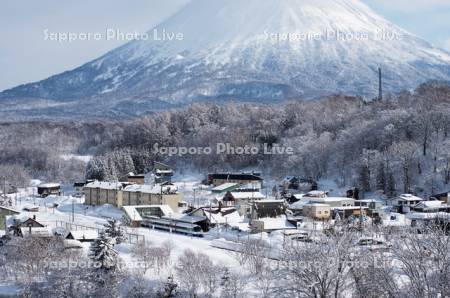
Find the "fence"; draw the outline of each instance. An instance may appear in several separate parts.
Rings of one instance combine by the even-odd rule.
[[[62,221],[58,220],[53,222],[47,222],[51,225],[53,225],[56,227],[61,227],[68,231],[76,231],[95,230],[98,232],[104,231],[105,227],[103,226],[89,226],[77,223]],[[140,242],[145,242],[146,240],[144,235],[137,234],[124,231],[125,241],[126,242],[130,244],[136,244]]]

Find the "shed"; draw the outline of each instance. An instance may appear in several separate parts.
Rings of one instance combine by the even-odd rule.
[[[44,183],[39,185],[38,184],[37,191],[38,189],[38,194],[42,197],[46,197],[50,195],[60,195],[61,193],[61,188],[60,184],[56,183]]]

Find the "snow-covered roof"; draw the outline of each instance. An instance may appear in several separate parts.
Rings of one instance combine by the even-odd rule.
[[[168,170],[156,169],[155,173],[156,172],[158,174],[168,174],[173,173],[173,170]]]
[[[304,206],[310,202],[306,201],[299,201],[297,202],[296,202],[290,205],[289,208],[290,209],[294,210],[299,209],[303,209]]]
[[[0,209],[6,210],[12,213],[20,214],[19,213],[21,212],[19,211],[9,207],[4,206],[0,206]]]
[[[294,194],[293,197],[299,200],[303,198],[305,195],[306,194]]]
[[[208,218],[210,218],[211,223],[216,224],[225,224],[225,223],[229,224],[238,223],[242,222],[243,218],[241,217],[237,211],[224,215],[221,213],[215,213],[211,212],[211,213],[206,209],[204,210]]]
[[[95,181],[85,185],[86,188],[96,188],[112,190],[121,190],[123,186],[122,183],[118,182],[109,182],[99,181]]]
[[[231,192],[231,195],[236,199],[264,199],[265,197],[264,195],[259,192]]]
[[[257,203],[281,203],[279,204],[284,203],[284,200],[268,199],[265,199],[257,201]]]
[[[398,197],[399,200],[410,201],[423,201],[425,200],[421,198],[410,194],[403,194]]]
[[[226,183],[222,184],[213,188],[212,187],[212,191],[223,191],[230,188],[234,187],[238,185],[237,183]]]
[[[435,219],[438,217],[438,213],[429,213],[415,212],[411,212],[406,215],[409,219],[416,220],[430,220]]]
[[[63,243],[65,249],[82,248],[83,248],[83,246],[81,242],[77,240],[69,239],[65,239]]]
[[[376,199],[360,199],[362,200],[357,200],[358,202],[369,203],[384,203],[380,200]]]
[[[38,187],[39,188],[55,188],[60,187],[60,184],[58,183],[41,183],[43,184],[39,184]]]
[[[165,216],[172,216],[174,213],[170,206],[166,205],[139,205],[137,206],[122,206],[122,208],[125,212],[128,217],[129,218],[134,221],[142,221],[143,219],[140,214],[139,211],[140,210],[148,208],[159,208],[162,212],[164,217]]]
[[[423,201],[418,203],[413,207],[418,208],[438,208],[443,206],[443,202],[441,201]]]
[[[313,198],[310,200],[319,203],[328,203],[337,202],[350,201],[354,202],[355,200],[356,199],[341,197],[323,197],[319,198]]]
[[[141,221],[143,220],[139,213],[136,209],[136,206],[122,206],[122,208],[125,212],[126,214],[131,220],[136,221]]]
[[[303,206],[312,207],[330,207],[330,205],[321,203],[313,202],[311,202],[306,204]]]
[[[136,184],[126,186],[123,190],[127,192],[136,192],[152,194],[160,194],[161,192],[166,193],[175,193],[179,190],[176,186],[172,185],[166,185],[161,187],[161,185],[160,184],[150,185],[146,184],[144,185]]]
[[[98,234],[99,235],[97,230],[90,229],[88,230],[75,230],[70,232],[70,233],[75,240],[93,240],[98,238]]]
[[[296,229],[296,227],[289,222],[287,221],[286,217],[280,217],[278,218],[261,218],[257,220],[256,221],[265,223],[264,224],[264,230],[277,230],[292,229]]]

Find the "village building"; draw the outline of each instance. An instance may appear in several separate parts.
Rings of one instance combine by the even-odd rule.
[[[231,207],[226,208],[220,207],[201,207],[203,208],[198,208],[189,213],[190,215],[195,216],[201,216],[205,217],[209,219],[209,223],[211,226],[222,225],[230,225],[236,224],[242,222],[242,218],[239,214],[235,208]]]
[[[182,202],[182,194],[178,192],[178,189],[173,185],[168,184],[164,185],[138,185],[130,185],[126,187],[122,190],[122,196],[117,205],[119,207],[126,205],[168,205],[173,210],[177,212],[181,206]]]
[[[120,202],[122,202],[122,189],[128,184],[120,182],[109,182],[96,181],[89,183],[84,186],[85,204],[88,205],[98,206],[99,205],[110,204],[114,206],[119,207]]]
[[[31,228],[44,227],[46,226],[37,221],[35,216],[32,217],[34,218],[24,217],[19,218],[15,217],[13,219],[13,224],[19,227],[26,227]]]
[[[194,216],[187,214],[180,214],[176,213],[167,205],[149,205],[147,206],[124,206],[121,208],[125,211],[125,216],[130,225],[134,227],[149,227],[147,228],[167,231],[173,233],[178,233],[201,237],[203,236],[203,232],[209,230],[209,219],[205,216]]]
[[[159,162],[154,162],[153,174],[155,179],[155,183],[159,184],[166,183],[170,183],[172,182],[172,178],[174,173],[173,168],[166,164]]]
[[[384,203],[377,200],[365,199],[363,200],[356,200],[355,203],[355,207],[360,207],[367,208],[367,214],[372,217],[380,217],[384,207],[385,207]]]
[[[265,196],[259,192],[228,192],[223,196],[222,202],[225,207],[235,207],[241,215],[251,215],[251,211],[252,207],[254,201],[261,200],[265,199]]]
[[[275,218],[285,214],[286,210],[286,206],[285,205],[284,200],[269,200],[265,199],[263,200],[255,201],[253,202],[252,211],[252,218],[256,219],[261,218]]]
[[[279,231],[294,230],[298,228],[288,220],[285,215],[280,217],[274,218],[263,218],[255,219],[250,222],[250,228],[253,233],[267,232],[268,233],[275,231]]]
[[[131,173],[127,175],[127,182],[134,184],[143,185],[145,184],[145,175],[143,174],[135,174]]]
[[[435,201],[422,201],[411,207],[411,212],[429,213],[448,212],[450,211],[450,206],[449,206],[438,200],[433,200]]]
[[[8,216],[12,216],[20,214],[20,211],[8,207],[2,206],[0,206],[0,230],[6,230],[6,220]]]
[[[305,192],[313,191],[318,189],[318,185],[316,181],[315,181],[311,178],[301,178],[297,176],[288,176],[283,179],[283,180],[280,185],[281,189],[285,192],[288,192],[292,190],[298,191]]]
[[[210,185],[218,186],[227,183],[235,183],[241,185],[246,185],[250,188],[256,190],[260,190],[263,185],[263,180],[259,173],[241,173],[237,174],[229,173],[219,173],[215,174],[209,174],[206,182]]]
[[[355,200],[350,198],[336,197],[319,197],[317,198],[312,198],[311,197],[310,202],[315,203],[326,204],[333,208],[348,207],[355,206]]]
[[[169,206],[165,205],[147,205],[133,206],[129,205],[127,206],[122,206],[122,210],[125,212],[125,217],[129,223],[130,226],[135,227],[139,227],[143,221],[144,217],[155,217],[160,218],[166,216],[170,217],[175,213]]]
[[[435,194],[431,196],[431,198],[436,199],[445,203],[446,204],[450,204],[450,192],[445,192],[443,193]]]
[[[304,205],[303,206],[302,212],[305,217],[307,217],[311,218],[315,220],[327,220],[331,218],[331,206],[327,204],[319,203],[308,203]]]
[[[96,180],[87,179],[89,180],[87,180],[83,182],[75,182],[73,186],[74,188],[74,196],[77,197],[82,197],[84,194],[84,187],[88,184],[93,182]]]
[[[403,194],[393,199],[391,203],[393,207],[397,212],[405,214],[410,212],[412,207],[425,200],[421,198],[410,194]]]
[[[60,184],[56,183],[44,183],[39,185],[38,185],[37,189],[38,195],[44,198],[50,195],[60,195],[61,193],[61,188]]]
[[[85,195],[85,204],[90,205],[97,205],[110,204],[118,208],[129,205],[169,205],[173,210],[177,210],[182,202],[182,195],[178,192],[176,187],[168,184],[164,185],[147,185],[133,184],[121,182],[103,182],[95,181],[95,182],[87,184],[84,189]]]
[[[52,237],[53,235],[50,228],[41,223],[36,220],[36,215],[31,218],[27,216],[23,216],[19,215],[9,216],[6,221],[6,226],[9,232],[16,236],[27,237],[41,237],[45,238]]]

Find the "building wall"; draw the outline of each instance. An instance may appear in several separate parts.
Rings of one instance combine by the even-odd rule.
[[[260,189],[262,188],[262,184],[261,181],[240,180],[225,179],[213,179],[212,182],[215,187],[227,183],[235,183],[243,185],[246,184],[251,184],[256,188]]]
[[[182,200],[182,196],[180,193],[174,194],[154,194],[116,190],[111,190],[95,188],[84,188],[85,200],[85,205],[97,205],[110,204],[119,208],[123,206],[136,205],[169,205],[174,212],[178,212],[179,204]]]
[[[331,208],[328,206],[310,206],[306,205],[303,209],[303,214],[308,217],[315,219],[321,220],[328,219],[331,217]]]
[[[128,182],[137,184],[142,185],[145,183],[145,178],[143,177],[128,177]]]
[[[121,191],[112,189],[89,188],[85,188],[84,190],[85,198],[85,204],[88,205],[97,205],[110,204],[116,206],[118,206],[119,201],[121,200],[121,195],[122,197]]]

